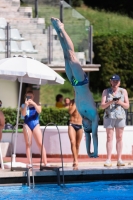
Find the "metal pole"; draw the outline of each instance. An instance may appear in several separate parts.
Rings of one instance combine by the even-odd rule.
[[[93,39],[92,35],[93,31],[93,26],[89,26],[89,27],[88,31],[89,29],[88,36],[88,42],[89,40],[88,44],[88,48],[89,52],[88,50],[89,55],[89,59],[91,65],[93,62],[92,56],[94,55],[92,55],[93,51]]]
[[[12,156],[12,161],[15,162],[16,162],[16,148],[17,144],[15,143],[17,143],[17,139],[18,129],[19,117],[20,105],[21,97],[22,89],[23,77],[21,76],[20,86],[19,93],[18,107],[17,110],[17,115],[16,128],[15,138],[14,149]]]
[[[35,0],[35,18],[38,18],[38,0]]]
[[[10,31],[10,25],[8,21],[7,24],[5,31],[6,31],[6,38],[5,42],[6,46],[5,44],[6,48],[6,56],[4,57],[8,58],[11,57],[11,49],[10,42],[11,38]]]
[[[88,31],[88,52],[89,56],[88,54],[89,62],[89,64],[92,64],[93,62],[92,56],[94,55],[92,55],[93,51],[93,39],[92,35],[93,31],[93,27],[91,26],[89,26]],[[88,79],[90,79],[90,74],[88,71]],[[88,86],[89,88],[89,84],[88,82]]]
[[[48,29],[48,63],[51,64],[52,58],[52,26],[49,26]]]
[[[61,0],[60,3],[60,20],[63,24],[63,0]]]

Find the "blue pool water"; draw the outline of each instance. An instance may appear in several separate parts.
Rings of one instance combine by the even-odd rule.
[[[34,189],[32,189],[26,186],[0,186],[0,199],[3,200],[44,200],[95,200],[129,200],[127,199],[133,200],[133,181],[129,180],[123,181],[100,181],[87,183],[73,184],[66,184],[64,188],[60,187],[55,184],[49,185],[48,184],[38,185],[36,184]]]

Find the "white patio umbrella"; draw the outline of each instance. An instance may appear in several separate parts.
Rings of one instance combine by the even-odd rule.
[[[19,97],[18,102],[18,106],[16,124],[16,137],[17,139],[18,126],[19,116],[20,102],[22,89],[22,85],[23,81],[25,83],[42,85],[47,84],[64,84],[64,80],[65,81],[62,77],[49,67],[46,65],[36,60],[29,58],[18,57],[14,57],[12,58],[8,58],[0,60],[0,79],[4,79],[14,81],[18,79],[18,80],[20,83]],[[16,140],[15,138],[14,151],[12,157],[13,162],[15,162],[16,152]]]

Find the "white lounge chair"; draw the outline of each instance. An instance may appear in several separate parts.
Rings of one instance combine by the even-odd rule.
[[[75,52],[75,54],[80,63],[80,64],[84,65],[85,63],[85,53],[83,52]]]
[[[0,18],[0,28],[4,29],[7,25],[7,22],[5,18]]]
[[[2,29],[0,29],[0,40],[5,40],[5,31]]]
[[[21,53],[23,51],[21,50],[20,50],[18,46],[16,41],[11,41],[11,52],[14,53]]]
[[[5,50],[2,43],[0,41],[0,53],[4,53],[5,51]]]
[[[21,44],[21,50],[27,53],[39,53],[37,52],[39,51],[34,49],[32,44],[31,41],[22,41]]]
[[[59,39],[58,38],[58,36],[54,28],[53,30],[53,35],[55,40]]]
[[[18,29],[11,29],[11,39],[14,40],[23,41],[25,39],[21,37],[19,32]]]

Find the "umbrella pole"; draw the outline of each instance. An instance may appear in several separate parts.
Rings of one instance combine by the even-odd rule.
[[[18,106],[17,111],[17,115],[16,128],[15,136],[14,149],[12,156],[12,162],[15,162],[16,160],[16,149],[17,141],[18,127],[19,119],[20,105],[21,95],[22,91],[22,87],[23,77],[21,77],[20,85],[19,94]]]

